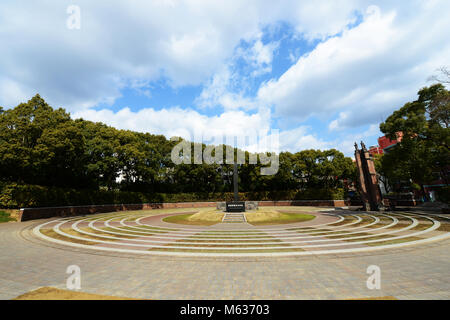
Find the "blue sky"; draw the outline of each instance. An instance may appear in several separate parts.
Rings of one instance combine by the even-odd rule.
[[[194,131],[215,135],[249,135],[257,131],[262,136],[270,136],[275,128],[280,133],[280,149],[295,152],[309,148],[322,149],[335,148],[351,156],[354,141],[364,140],[367,145],[374,145],[380,134],[378,124],[406,102],[413,100],[421,87],[432,84],[427,80],[440,66],[448,66],[450,59],[450,20],[441,12],[450,12],[450,2],[445,0],[416,0],[405,2],[354,0],[340,1],[283,1],[274,3],[263,1],[134,1],[57,1],[42,0],[26,3],[7,0],[0,3],[0,41],[3,53],[0,62],[0,106],[11,108],[39,92],[53,107],[65,107],[74,117],[104,122],[118,128],[189,138]],[[69,5],[76,5],[79,10],[79,28],[69,29],[66,24],[75,11],[68,11]],[[250,150],[255,146],[243,146]]]

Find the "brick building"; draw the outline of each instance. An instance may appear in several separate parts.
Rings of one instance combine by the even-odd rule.
[[[378,146],[372,146],[369,148],[369,152],[371,155],[378,154],[383,154],[387,152],[392,147],[402,140],[403,136],[403,132],[399,132],[395,135],[397,135],[397,139],[395,140],[391,140],[385,136],[381,137],[378,138]]]
[[[376,154],[384,154],[389,152],[389,149],[396,145],[398,143],[402,141],[403,136],[403,132],[397,132],[397,140],[391,140],[385,136],[378,138],[378,146],[373,146],[369,148],[369,152],[372,156]],[[448,185],[446,180],[443,176],[448,177],[450,176],[450,168],[446,168],[441,172],[434,172],[435,180],[431,181],[424,185],[424,190],[434,199],[434,192],[443,187]]]

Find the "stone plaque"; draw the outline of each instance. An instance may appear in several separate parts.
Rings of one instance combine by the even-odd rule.
[[[245,202],[243,201],[234,201],[230,202],[227,202],[226,205],[226,211],[229,212],[245,212]]]

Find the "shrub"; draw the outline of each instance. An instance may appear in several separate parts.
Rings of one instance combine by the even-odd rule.
[[[441,188],[436,191],[437,199],[438,200],[447,204],[450,204],[450,186],[446,186]]]
[[[2,183],[0,186],[0,208],[48,207],[63,206],[97,205],[108,204],[137,204],[144,203],[177,202],[216,201],[229,201],[234,199],[234,194],[230,192],[226,193],[178,193],[174,194],[164,193],[149,193],[118,191],[98,190],[83,190],[32,185],[25,185],[14,183]],[[271,200],[329,200],[344,199],[344,193],[343,189],[330,190],[314,189],[308,189],[304,190],[274,191],[249,192],[239,194],[240,200],[252,200],[256,201]]]
[[[0,223],[12,221],[13,221],[17,220],[15,219],[8,213],[4,211],[0,211]]]

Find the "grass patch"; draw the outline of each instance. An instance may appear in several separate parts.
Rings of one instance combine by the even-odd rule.
[[[172,229],[168,228],[156,227],[141,225],[135,225],[135,227],[138,227],[144,231],[147,231],[143,229],[147,229],[151,231],[169,232],[170,231],[178,231],[178,229]],[[132,227],[131,225],[130,227]],[[136,230],[138,230],[137,228]]]
[[[202,232],[201,233],[197,233],[188,237],[184,238],[187,239],[201,240],[216,239],[226,239],[237,240],[238,236],[246,237],[244,238],[239,238],[242,239],[247,240],[258,239],[262,238],[275,239],[275,237],[271,236],[270,236],[266,233],[259,233],[255,235],[256,234],[248,233],[240,233],[242,234],[232,236],[232,235],[208,235]]]
[[[296,231],[297,233],[314,236],[319,235],[330,233],[344,232],[345,233],[344,231],[334,231],[331,229],[313,229],[315,230],[300,231]]]
[[[418,220],[419,224],[416,226],[408,230],[414,231],[418,231],[425,230],[432,227],[434,225],[433,224],[430,220],[422,218],[415,218]],[[411,225],[413,221],[401,220],[398,224],[391,227],[388,229],[396,229],[396,230],[405,228]]]
[[[178,243],[179,242],[175,243],[166,244],[166,246],[170,247],[175,245],[176,246],[188,247],[211,248],[219,247],[220,248],[226,247],[227,248],[243,248],[262,247],[277,247],[281,246],[286,247],[292,246],[291,245],[287,243],[267,244],[248,244],[230,245],[218,243],[216,244],[192,244]]]
[[[372,235],[371,237],[370,235],[368,236],[363,238],[353,239],[350,238],[346,239],[341,239],[344,241],[349,242],[353,242],[368,241],[377,240],[388,239],[392,237],[392,235],[382,235],[376,236]],[[356,238],[356,235],[352,235],[355,236]]]
[[[126,222],[131,219],[135,219],[146,216],[145,217],[158,215],[168,213],[175,213],[179,212],[186,213],[195,213],[200,210],[205,208],[198,209],[192,208],[168,208],[166,209],[153,209],[141,210],[119,211],[115,211],[107,213],[98,213],[94,214],[84,215],[78,218],[72,219],[75,221],[81,219],[85,219],[88,221],[96,220],[100,218],[103,220],[114,218],[116,216],[118,217],[111,221],[119,221],[122,219],[127,218]],[[86,218],[87,215],[90,218]],[[211,208],[208,209],[211,210]]]
[[[40,232],[45,235],[52,238],[63,241],[76,243],[79,244],[89,245],[93,245],[98,244],[95,242],[90,242],[92,241],[74,239],[66,236],[61,235],[57,233],[52,229],[41,229]],[[77,236],[82,236],[82,235],[72,229],[61,229],[61,231],[66,233],[69,234]],[[85,238],[88,238],[88,235],[84,235]]]
[[[376,224],[370,226],[366,226],[363,228],[368,228],[372,229],[379,228],[390,224],[394,221],[388,218],[381,217],[379,222]]]
[[[428,229],[432,227],[433,225],[433,223],[428,222],[426,223],[421,223],[415,227],[409,230],[414,231],[420,231]]]
[[[8,222],[12,221],[16,221],[16,219],[10,216],[10,213],[4,211],[0,211],[0,223]]]
[[[256,211],[254,212],[248,212],[245,214],[247,222],[255,226],[264,225],[282,224],[309,221],[317,217],[314,215],[302,213],[271,211]]]
[[[357,232],[359,233],[351,234],[332,235],[327,235],[323,237],[330,239],[341,240],[351,241],[353,240],[346,240],[346,238],[349,238],[361,236],[370,236],[374,234],[362,232]],[[359,238],[352,241],[355,241],[360,240]]]
[[[229,236],[260,236],[267,235],[267,233],[259,231],[255,231],[255,232],[247,230],[243,231],[237,232],[232,231],[228,232],[221,231],[215,232],[211,232],[207,231],[207,232],[196,233],[195,235],[202,236],[214,237]]]
[[[365,227],[371,223],[373,223],[375,220],[371,218],[362,218],[362,222],[361,220],[360,222],[353,225],[352,224],[352,228],[359,227]]]
[[[197,243],[201,244],[206,242],[209,243],[219,243],[219,244],[224,242],[233,243],[241,243],[256,242],[260,243],[271,242],[282,242],[282,241],[278,239],[268,240],[223,240],[209,240],[207,239],[203,240],[199,240],[181,239],[183,240],[178,240],[175,242],[179,243],[188,242]]]
[[[215,211],[200,211],[193,214],[183,214],[170,216],[163,219],[164,222],[180,224],[189,225],[195,225],[210,226],[218,223],[222,221],[224,213]]]
[[[164,231],[155,229],[148,229],[148,231],[146,230],[141,229],[141,230],[130,227],[127,227],[121,226],[117,228],[121,229],[119,230],[112,228],[101,228],[102,230],[106,230],[114,232],[121,232],[132,235],[136,236],[143,235],[147,235],[147,234],[151,235],[157,233],[157,234],[161,234],[168,233],[168,231]]]
[[[316,228],[312,227],[297,227],[295,228],[288,228],[285,230],[291,231],[295,231],[299,230],[299,231],[303,230],[307,231],[313,229],[313,230]]]
[[[334,209],[334,207],[322,207],[302,206],[260,206],[257,211],[279,211],[284,212],[303,213],[320,212],[324,210]]]
[[[439,228],[438,227],[437,231],[445,231],[450,232],[450,223],[445,223],[441,222],[441,224]]]
[[[153,249],[148,249],[148,251],[162,251],[179,252],[202,253],[262,253],[285,252],[296,252],[305,251],[304,249],[298,248],[289,248],[283,249],[285,248],[277,249],[265,249],[257,250],[253,249],[243,250],[234,251],[230,250],[224,250],[216,249],[212,250],[192,249],[187,249],[155,248],[151,248]]]
[[[77,232],[73,229],[59,229],[63,232],[75,236],[81,237],[90,240],[88,239],[107,241],[111,242],[123,240],[131,240],[137,237],[136,235],[132,236],[127,236],[117,235],[111,234],[88,228],[80,228],[81,230],[99,235],[97,238],[97,236],[89,235]],[[61,235],[57,233],[52,229],[42,229],[39,231],[43,234],[56,239],[77,243],[89,245],[94,245],[99,243],[88,241],[75,239]],[[100,237],[100,235],[119,238],[121,239],[114,239],[104,238]],[[108,229],[107,227],[102,229]]]
[[[343,221],[336,223],[331,224],[331,226],[341,226],[346,225],[357,220],[355,217],[345,216]]]
[[[187,238],[185,239],[189,239],[190,238],[199,240],[206,239],[235,239],[238,237],[224,236],[208,236],[198,235],[200,236],[195,235]],[[248,235],[250,236],[242,235],[245,236],[245,239],[252,239],[269,238],[273,238],[269,236],[260,235],[262,236],[258,236]]]
[[[152,215],[156,215],[168,213],[175,213],[179,212],[186,213],[194,213],[198,211],[198,209],[196,208],[167,208],[163,209],[152,209],[140,210],[120,211],[115,212],[113,213],[123,214],[127,214],[134,215],[138,216],[143,215],[147,216]]]
[[[394,230],[403,229],[411,225],[412,223],[413,222],[407,223],[401,222],[397,224],[388,228],[389,229],[390,229]]]
[[[394,244],[402,243],[407,242],[419,240],[423,240],[423,238],[417,237],[406,237],[408,238],[395,239],[386,241],[371,243],[366,243],[366,245],[373,246],[387,245]]]
[[[81,230],[92,233],[105,236],[120,238],[125,239],[133,239],[139,237],[138,235],[118,235],[100,231],[88,228],[80,228]],[[113,241],[115,240],[113,239],[109,239],[101,238],[102,240]],[[101,228],[102,230],[106,230],[110,228]]]
[[[236,235],[253,234],[257,235],[260,234],[265,234],[265,233],[260,231],[242,230],[232,230],[228,231],[224,230],[215,231],[211,230],[212,231],[206,231],[202,232],[202,234],[209,235]]]

